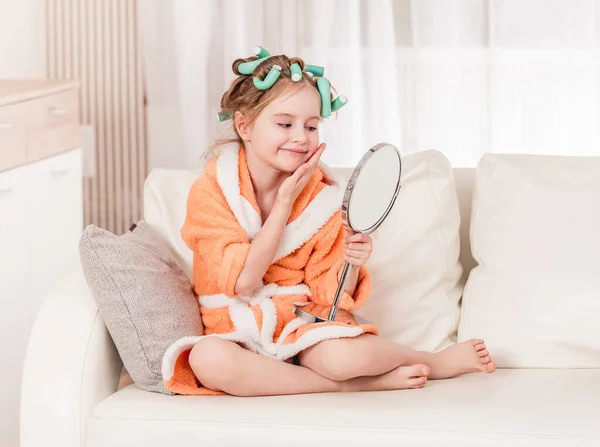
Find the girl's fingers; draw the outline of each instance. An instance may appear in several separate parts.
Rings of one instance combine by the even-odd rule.
[[[351,257],[344,255],[344,261],[352,265],[359,266],[363,265],[365,262],[365,260],[352,257]]]
[[[292,176],[296,182],[297,183],[301,180],[304,175],[309,171],[310,167],[305,164],[303,165],[302,165],[294,172]]]
[[[358,234],[351,235],[347,237],[346,237],[345,241],[346,243],[357,242],[367,242],[371,241],[371,237],[369,235],[361,233],[356,233]]]
[[[325,143],[322,143],[317,149],[310,159],[298,168],[291,176],[293,178],[296,187],[300,186],[304,187],[308,182],[314,171],[318,165],[320,157],[325,148]]]
[[[346,249],[345,252],[346,256],[352,257],[358,259],[364,259],[368,258],[369,253],[367,252],[356,250]]]
[[[311,157],[308,162],[309,163],[310,163],[314,170],[318,164],[321,156],[327,144],[323,143],[322,143]]]
[[[366,251],[371,251],[372,247],[368,243],[364,243],[352,242],[346,244],[346,248],[348,248],[353,250]]]
[[[309,168],[306,171],[303,175],[299,180],[299,183],[304,183],[304,184],[308,183],[309,180],[312,175],[313,171],[313,170]]]

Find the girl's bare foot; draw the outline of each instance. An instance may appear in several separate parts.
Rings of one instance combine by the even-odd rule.
[[[427,376],[430,370],[426,365],[420,364],[398,367],[388,373],[374,377],[368,376],[351,379],[341,383],[342,387],[342,391],[377,391],[396,390],[422,388],[427,383]]]
[[[451,346],[440,352],[433,355],[433,359],[431,365],[431,373],[428,378],[435,379],[444,379],[475,372],[493,373],[496,369],[483,340],[477,339],[472,339],[467,341]]]

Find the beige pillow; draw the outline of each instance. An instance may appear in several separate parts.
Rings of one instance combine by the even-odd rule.
[[[196,300],[189,279],[177,263],[171,248],[147,223],[140,221],[134,229],[121,236],[117,236],[106,230],[90,225],[84,230],[80,242],[80,256],[84,274],[96,300],[99,311],[116,346],[126,369],[137,386],[144,390],[171,394],[163,385],[162,372],[162,359],[167,347],[182,337],[202,334],[202,325]]]
[[[460,215],[452,168],[444,155],[436,150],[429,150],[402,157],[401,189],[393,210],[384,222],[373,234],[373,253],[367,265],[372,276],[372,293],[366,305],[356,313],[374,323],[380,330],[382,335],[419,350],[438,351],[452,344],[455,339],[460,310],[459,303],[462,293],[461,275],[463,270],[459,261],[460,245],[459,235]]]
[[[461,340],[476,336],[485,339],[499,367],[533,368],[554,367],[563,368],[600,367],[600,275],[600,157],[573,157],[487,154],[478,165],[472,212],[471,241],[473,256],[479,265],[471,272],[465,290],[459,336]]]

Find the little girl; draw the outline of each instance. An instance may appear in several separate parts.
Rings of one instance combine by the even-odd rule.
[[[237,77],[222,97],[220,119],[231,119],[237,139],[216,146],[221,153],[206,164],[204,174],[193,184],[188,198],[186,219],[181,232],[183,239],[193,252],[193,281],[205,330],[204,335],[180,339],[166,351],[163,361],[163,375],[166,388],[177,394],[230,394],[240,396],[255,396],[344,391],[393,390],[423,387],[428,378],[441,379],[478,371],[490,373],[496,369],[482,340],[472,340],[452,346],[438,353],[419,352],[379,336],[375,326],[357,324],[352,311],[367,302],[370,290],[370,276],[365,266],[372,250],[372,239],[366,234],[347,235],[342,224],[340,207],[344,192],[344,181],[334,177],[319,161],[326,145],[318,143],[320,121],[345,104],[345,98],[333,98],[322,68],[303,64],[301,59],[275,56],[260,47],[257,56],[234,61],[233,70]],[[333,300],[344,260],[352,265],[335,322],[309,323],[295,315],[294,306],[297,302],[305,310],[326,318]]]

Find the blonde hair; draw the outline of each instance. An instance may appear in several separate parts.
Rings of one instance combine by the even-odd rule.
[[[219,147],[231,143],[243,143],[234,123],[235,112],[240,111],[246,116],[248,125],[254,122],[262,110],[270,103],[291,83],[297,85],[308,85],[318,90],[316,82],[311,76],[304,72],[305,64],[301,58],[289,58],[283,54],[269,57],[258,65],[251,75],[241,74],[238,70],[239,65],[243,63],[258,60],[257,56],[236,59],[232,65],[233,72],[238,76],[231,84],[229,88],[222,96],[220,113],[228,114],[232,117],[231,121],[236,137],[217,139],[207,150],[203,155],[204,159],[208,160],[217,156]],[[264,79],[274,65],[282,67],[280,78],[275,83],[272,87],[266,90],[259,90],[253,83],[253,77]],[[297,62],[302,70],[302,78],[299,82],[292,81],[290,66]],[[335,91],[331,85],[332,97]]]

